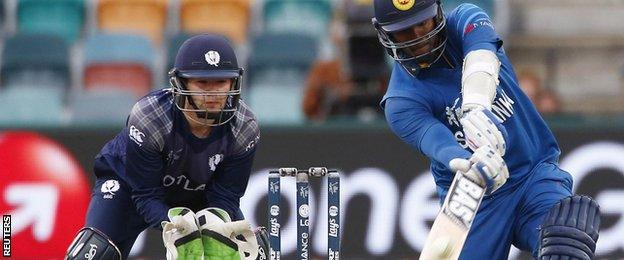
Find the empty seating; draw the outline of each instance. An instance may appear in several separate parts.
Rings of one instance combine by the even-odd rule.
[[[57,35],[62,37],[69,42],[73,42],[80,37],[85,19],[85,6],[83,0],[56,0],[52,1],[46,0],[19,0],[17,7],[17,21],[18,31],[26,33],[44,33]]]
[[[167,0],[99,0],[97,7],[97,18],[98,28],[105,32],[127,33],[140,34],[150,39],[157,44],[161,42],[166,24],[167,18]]]
[[[103,90],[79,91],[71,95],[69,102],[70,107],[72,112],[70,121],[74,124],[94,126],[95,125],[123,125],[136,100],[134,93],[128,91],[116,89],[105,89]]]
[[[286,33],[271,33],[261,35],[253,40],[251,54],[249,63],[248,86],[244,96],[258,116],[260,122],[272,124],[295,123],[302,122],[304,117],[300,107],[303,99],[303,85],[310,66],[316,58],[317,42],[311,36]]]
[[[63,105],[64,90],[59,88],[41,88],[32,86],[30,87],[25,87],[4,89],[0,90],[0,111],[5,111],[0,114],[0,126],[42,126],[57,125],[62,123],[64,110]]]
[[[495,15],[494,10],[494,5],[493,0],[449,0],[447,1],[443,1],[443,7],[446,13],[450,12],[454,9],[461,4],[466,3],[471,3],[476,5],[483,9],[492,19]]]
[[[250,18],[250,5],[249,0],[182,0],[180,10],[180,26],[183,31],[188,33],[195,34],[208,32],[222,34],[237,44],[243,44],[247,39],[247,34]]]
[[[373,10],[373,5],[372,1],[350,0],[346,0],[344,3],[344,10],[345,16],[344,21],[346,25],[346,34],[349,36],[371,36],[371,35],[376,37],[377,33],[376,32],[371,24],[371,20],[374,15]]]
[[[97,34],[87,39],[84,49],[84,85],[87,90],[92,89],[113,88],[130,90],[138,97],[143,95],[152,89],[152,68],[154,53],[153,47],[147,39],[138,35],[112,34]]]
[[[249,103],[258,119],[261,124],[286,124],[301,123],[305,120],[301,106],[303,99],[303,92],[301,88],[276,84],[258,84],[249,90],[244,99]]]
[[[316,58],[317,48],[318,43],[315,38],[303,34],[281,33],[265,33],[257,37],[252,41],[251,54],[249,59],[250,75],[255,81],[257,74],[265,70],[278,69],[285,71],[293,70],[307,74],[307,71],[312,63]]]
[[[332,13],[331,4],[325,0],[265,0],[263,7],[263,12],[264,28],[265,32],[287,32],[302,33],[310,35],[314,37],[322,37],[327,35]]]
[[[33,34],[18,34],[6,40],[2,56],[1,81],[3,87],[35,86],[40,87],[52,87],[65,88],[70,86],[69,61],[69,50],[68,43],[61,38],[55,35]]]
[[[5,9],[5,5],[4,1],[2,2],[0,2],[0,35],[2,35],[5,33],[1,30],[4,29],[5,20],[6,16]]]

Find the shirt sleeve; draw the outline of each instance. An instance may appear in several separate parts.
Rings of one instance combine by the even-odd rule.
[[[406,98],[398,97],[392,97],[387,99],[385,106],[385,116],[393,132],[404,141],[427,156],[432,160],[441,163],[450,169],[449,165],[449,161],[454,158],[470,158],[470,153],[462,148],[456,141],[451,131],[443,124],[433,116],[430,106],[422,102]]]
[[[162,182],[164,164],[161,152],[163,145],[163,135],[162,131],[168,127],[160,121],[164,116],[164,110],[158,107],[158,104],[148,99],[138,103],[134,107],[129,116],[126,128],[124,130],[128,137],[126,148],[126,178],[132,190],[132,198],[138,212],[150,226],[160,228],[161,221],[168,220],[167,213],[169,207],[165,202],[165,191]]]
[[[255,147],[242,154],[233,156],[226,158],[224,162],[218,167],[211,183],[208,187],[206,193],[207,201],[209,207],[216,207],[226,210],[233,220],[240,220],[244,218],[240,206],[240,199],[244,194],[248,183],[255,154]]]
[[[461,40],[463,52],[464,56],[471,51],[481,49],[492,50],[490,51],[497,52],[502,46],[503,42],[501,38],[496,32],[490,18],[483,9],[473,4],[460,4],[449,16],[449,25],[451,36]]]
[[[161,184],[163,163],[159,153],[148,148],[139,146],[131,140],[127,146],[126,156],[126,174],[129,183],[132,189],[132,198],[138,212],[150,226],[159,228],[161,221],[168,220],[167,213],[169,206],[164,203],[165,192]]]

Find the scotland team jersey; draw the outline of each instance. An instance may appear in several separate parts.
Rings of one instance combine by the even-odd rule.
[[[500,81],[493,103],[492,111],[502,122],[508,134],[507,149],[504,159],[509,169],[510,177],[500,191],[515,187],[540,162],[557,162],[560,151],[553,135],[531,102],[519,87],[511,64],[504,51],[500,37],[495,32],[490,19],[483,10],[473,4],[462,4],[446,17],[448,38],[443,56],[429,68],[421,70],[415,78],[409,75],[401,65],[395,62],[388,89],[381,103],[384,108],[387,121],[395,134],[430,158],[432,172],[441,194],[446,192],[454,174],[450,169],[449,161],[456,157],[469,158],[471,154],[465,140],[463,131],[459,121],[461,117],[461,86],[462,64],[465,55],[471,51],[479,49],[486,49],[495,52],[502,64],[499,77]]]
[[[233,119],[224,125],[212,127],[210,135],[206,138],[198,138],[191,133],[190,128],[181,111],[175,108],[171,89],[163,89],[151,93],[139,100],[132,109],[124,129],[113,139],[107,143],[96,157],[95,172],[98,176],[112,174],[117,176],[129,184],[132,190],[132,197],[138,213],[143,216],[150,226],[159,226],[160,222],[167,219],[167,212],[170,207],[185,206],[197,211],[209,206],[223,208],[235,219],[243,219],[239,206],[239,200],[244,194],[250,173],[256,146],[259,140],[259,130],[255,117],[244,102],[240,101],[240,106]]]

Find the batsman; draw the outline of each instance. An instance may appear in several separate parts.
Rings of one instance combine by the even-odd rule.
[[[572,175],[558,167],[560,150],[552,133],[536,109],[519,87],[515,73],[503,47],[503,41],[497,33],[488,15],[480,8],[472,4],[462,4],[448,14],[443,13],[441,0],[375,0],[373,24],[380,42],[395,61],[388,89],[381,102],[388,124],[396,135],[429,158],[439,197],[444,199],[455,174],[477,173],[477,177],[487,189],[460,255],[460,259],[507,259],[511,244],[539,259],[593,259],[596,247],[600,221],[599,205],[591,198],[572,194]]]
[[[253,229],[242,214],[239,204],[247,186],[256,149],[260,136],[256,117],[240,98],[243,74],[231,45],[224,37],[210,34],[193,36],[184,42],[178,51],[173,69],[169,73],[171,88],[157,90],[140,99],[134,106],[122,131],[106,144],[95,158],[94,169],[96,180],[86,218],[86,227],[80,231],[68,249],[66,259],[119,259],[126,259],[139,233],[148,228],[161,229],[167,259],[226,259],[230,260],[266,259],[268,243],[266,230],[262,228]]]

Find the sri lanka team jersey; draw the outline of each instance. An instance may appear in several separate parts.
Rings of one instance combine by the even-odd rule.
[[[393,131],[404,141],[430,158],[432,171],[437,185],[442,191],[448,188],[454,174],[449,168],[449,161],[456,157],[468,158],[471,154],[466,142],[459,120],[461,116],[461,85],[462,65],[465,55],[471,51],[479,49],[487,49],[495,52],[502,64],[499,77],[500,81],[492,107],[492,111],[502,122],[508,133],[507,150],[504,159],[509,169],[510,177],[500,191],[511,188],[530,173],[531,169],[541,162],[557,162],[560,151],[553,135],[531,102],[519,87],[511,64],[504,51],[500,37],[496,33],[490,19],[483,10],[473,4],[462,4],[446,17],[448,39],[443,56],[429,68],[423,69],[414,77],[410,76],[401,65],[395,62],[388,89],[381,103],[385,111],[386,119]]]

